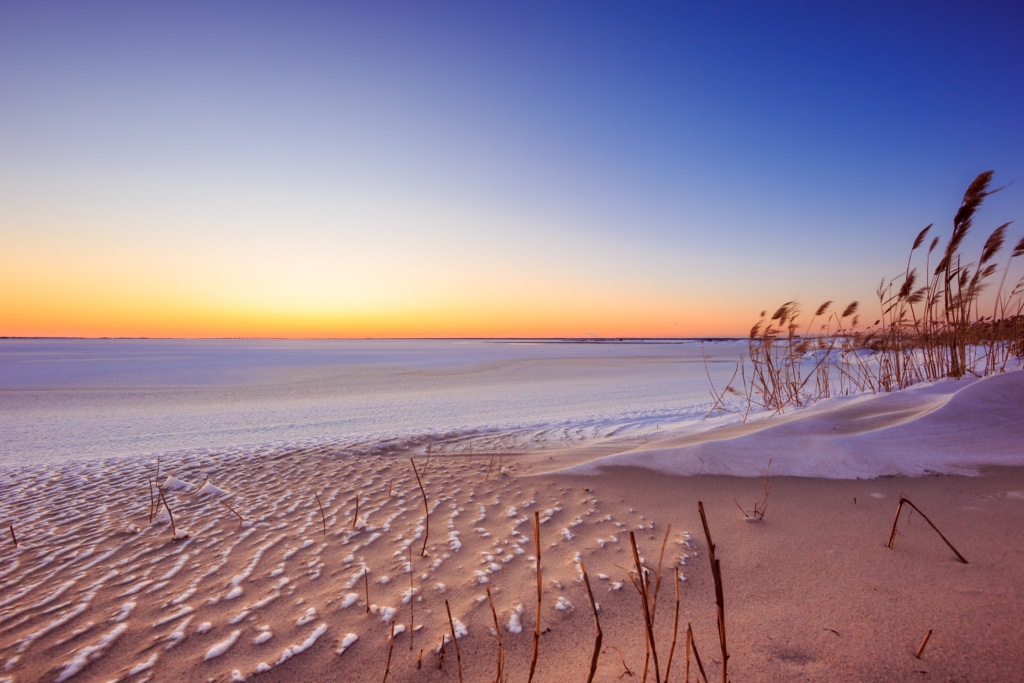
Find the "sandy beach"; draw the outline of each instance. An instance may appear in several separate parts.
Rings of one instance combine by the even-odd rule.
[[[786,476],[785,444],[774,430],[798,430],[805,440],[790,439],[794,448],[823,449],[805,441],[821,422],[847,425],[842,438],[885,443],[886,430],[927,432],[931,420],[971,419],[969,393],[958,390],[901,420],[877,418],[908,406],[885,406],[886,396],[833,404],[782,418],[642,443],[619,441],[557,450],[450,455],[441,446],[428,459],[420,446],[403,455],[352,458],[323,447],[267,456],[186,456],[161,461],[159,478],[178,535],[175,539],[165,507],[150,523],[153,460],[123,459],[9,470],[0,484],[4,526],[13,525],[17,549],[8,531],[0,574],[0,662],[2,681],[289,680],[383,681],[422,680],[459,680],[493,681],[499,650],[486,590],[493,596],[508,680],[528,679],[537,606],[534,513],[539,513],[542,580],[541,634],[535,681],[586,680],[593,648],[594,620],[578,567],[583,561],[599,607],[603,640],[595,681],[641,680],[646,655],[641,599],[627,572],[635,567],[628,535],[635,534],[641,563],[654,574],[665,542],[654,628],[661,677],[671,649],[675,603],[674,570],[680,571],[679,635],[669,680],[686,680],[684,633],[689,623],[709,680],[722,680],[715,593],[697,501],[703,501],[722,570],[730,680],[1007,681],[1024,671],[1021,615],[1024,503],[1024,467],[1006,465],[1019,425],[987,426],[996,466],[985,465],[986,445],[964,430],[962,464],[936,459],[959,473],[855,479]],[[770,439],[780,460],[763,521],[750,522],[736,503],[749,510],[764,498],[763,477],[672,473],[648,460],[686,462],[688,449],[749,450],[751,439]],[[962,564],[918,513],[903,512],[893,549],[885,548],[901,494],[929,517],[970,564]],[[408,457],[418,466],[430,515],[427,535],[423,496]],[[1019,392],[1021,372],[993,378]],[[448,642],[441,662],[440,643],[455,628],[459,651]],[[933,633],[920,659],[914,656],[929,629]]]

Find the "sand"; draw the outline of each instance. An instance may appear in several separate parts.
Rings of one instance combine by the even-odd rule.
[[[509,681],[527,680],[536,612],[533,514],[540,513],[543,596],[537,681],[586,680],[593,642],[593,619],[576,561],[585,563],[600,609],[605,641],[595,681],[640,680],[645,658],[640,600],[625,571],[633,567],[628,534],[634,531],[642,560],[653,570],[670,525],[654,629],[663,673],[670,644],[674,604],[673,569],[681,573],[681,632],[691,623],[710,680],[721,680],[713,584],[696,501],[703,501],[722,567],[732,681],[1008,681],[1024,677],[1024,542],[1024,467],[970,465],[979,476],[888,477],[868,480],[773,476],[765,520],[749,523],[733,499],[748,509],[765,497],[761,478],[702,474],[682,476],[605,457],[644,448],[642,442],[614,442],[554,451],[502,454],[503,471],[497,472],[497,454],[416,456],[431,513],[425,556],[423,499],[407,458],[359,457],[319,450],[273,456],[183,457],[161,461],[161,484],[173,477],[184,485],[165,492],[180,537],[175,541],[165,510],[151,523],[148,478],[156,475],[156,461],[131,459],[9,470],[0,481],[1,522],[14,525],[18,547],[7,537],[0,563],[0,681],[232,681],[382,681],[393,623],[396,631],[388,681],[457,681],[457,657],[450,642],[440,669],[438,647],[449,628],[446,599],[456,628],[464,681],[492,681],[498,650],[485,589],[493,592]],[[910,497],[971,563],[961,563],[917,514],[903,514],[893,550],[885,547],[900,495]],[[670,680],[685,680],[681,637]],[[920,660],[913,656],[929,628],[934,632]],[[726,443],[712,431],[701,439]],[[884,428],[908,429],[899,419]]]

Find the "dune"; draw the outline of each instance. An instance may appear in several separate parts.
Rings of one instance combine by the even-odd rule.
[[[815,477],[831,479],[867,479],[890,475],[919,476],[932,473],[976,474],[982,465],[1021,465],[1024,435],[1024,372],[1014,371],[981,379],[945,380],[889,394],[828,400],[793,414],[678,438],[666,438],[636,449],[598,459],[564,470],[568,473],[594,473],[609,465],[640,467],[662,473],[683,475],[716,474],[750,477],[762,476],[771,457],[771,472],[778,476]]]

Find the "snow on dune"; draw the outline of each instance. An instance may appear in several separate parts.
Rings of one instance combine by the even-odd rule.
[[[607,457],[565,470],[572,473],[595,474],[605,465],[635,466],[669,474],[688,475],[706,474],[760,477],[772,457],[771,475],[840,479],[871,478],[890,475],[919,476],[930,473],[973,474],[984,465],[1024,465],[1024,372],[1014,371],[981,379],[944,380],[889,394],[832,399],[778,418],[763,420],[720,432],[708,431],[681,444],[665,447],[665,442]]]

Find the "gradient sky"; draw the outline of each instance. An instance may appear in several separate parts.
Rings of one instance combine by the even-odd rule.
[[[828,298],[870,307],[880,278],[901,273],[912,238],[930,222],[947,235],[964,190],[977,173],[993,168],[997,185],[1024,180],[1024,5],[1017,3],[751,3],[563,2],[156,3],[0,2],[0,335],[377,337],[460,336],[665,336],[744,335],[762,310],[798,297],[810,309]],[[992,228],[1012,219],[1011,241],[1024,234],[1024,183],[989,198],[965,247],[973,255]]]

